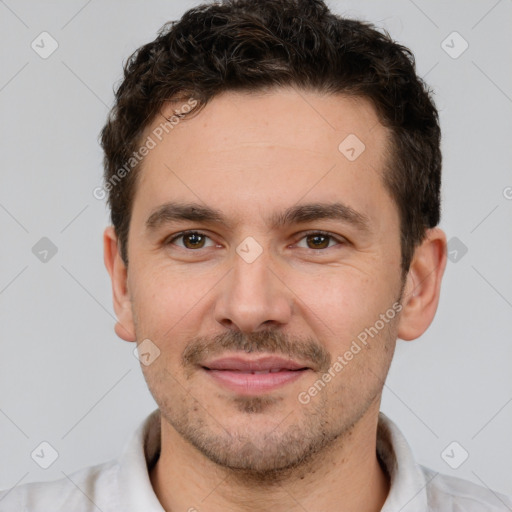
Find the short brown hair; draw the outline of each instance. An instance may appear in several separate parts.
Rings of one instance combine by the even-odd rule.
[[[363,97],[373,103],[381,123],[391,131],[388,164],[383,181],[396,203],[401,219],[402,269],[407,272],[416,247],[423,239],[427,229],[438,225],[440,213],[441,159],[438,115],[428,88],[416,74],[414,58],[411,52],[368,23],[334,15],[322,0],[225,0],[198,6],[186,12],[180,20],[166,23],[156,39],[136,50],[124,65],[124,79],[116,91],[115,104],[101,133],[105,173],[112,222],[119,240],[121,256],[127,264],[127,242],[138,164],[131,173],[126,164],[140,145],[143,131],[153,120],[165,103],[172,99],[193,98],[199,108],[224,91],[254,91],[277,87],[295,86],[301,89]],[[123,168],[122,179],[113,182]]]

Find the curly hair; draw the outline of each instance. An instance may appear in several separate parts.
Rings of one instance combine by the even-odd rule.
[[[407,272],[416,247],[424,239],[427,229],[438,225],[440,215],[441,157],[439,120],[430,89],[416,74],[414,57],[409,49],[393,41],[389,35],[378,30],[370,23],[344,18],[331,12],[323,0],[225,0],[198,6],[187,11],[180,20],[165,24],[154,41],[142,46],[131,55],[124,66],[124,77],[115,94],[115,103],[100,136],[104,154],[104,176],[112,222],[119,240],[121,257],[128,264],[127,239],[140,159],[134,159],[144,131],[165,104],[172,100],[193,98],[196,113],[216,96],[226,91],[255,91],[288,86],[329,94],[343,94],[368,99],[374,107],[381,123],[390,130],[391,138],[383,181],[395,202],[400,216],[402,269]],[[133,170],[125,165],[130,160]]]

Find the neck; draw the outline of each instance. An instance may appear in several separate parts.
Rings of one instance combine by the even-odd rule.
[[[326,449],[305,465],[275,476],[275,480],[251,478],[248,474],[241,474],[220,466],[211,461],[189,444],[162,418],[161,456],[150,473],[151,482],[157,496],[166,512],[189,511],[194,512],[271,511],[280,512],[338,510],[344,512],[377,512],[381,510],[389,491],[389,481],[376,456],[376,441],[378,409],[369,411],[344,436],[337,439]]]

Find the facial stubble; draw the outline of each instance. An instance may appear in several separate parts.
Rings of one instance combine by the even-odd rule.
[[[309,361],[317,368],[317,378],[321,378],[331,365],[331,355],[314,340],[292,340],[278,331],[259,332],[246,335],[235,331],[228,331],[213,338],[197,338],[191,341],[184,350],[181,363],[186,379],[181,383],[165,368],[155,371],[145,371],[145,377],[164,418],[191,447],[244,483],[276,484],[313,468],[335,443],[343,444],[350,436],[355,425],[374,403],[379,402],[383,383],[377,379],[374,384],[354,407],[344,392],[344,375],[338,376],[337,393],[323,390],[306,406],[298,403],[286,411],[283,406],[284,398],[277,396],[240,396],[228,398],[219,394],[230,414],[235,410],[245,418],[235,428],[224,424],[223,418],[214,416],[206,403],[202,404],[188,391],[198,370],[197,364],[206,354],[210,355],[228,350],[238,351],[274,353]],[[389,344],[392,337],[396,340],[395,322],[390,322],[377,343]],[[265,430],[251,429],[252,418],[260,419],[267,414],[269,427]],[[381,370],[387,374],[391,358],[388,350],[382,350]],[[328,412],[333,408],[341,412],[335,421]],[[173,387],[182,393],[165,393]]]

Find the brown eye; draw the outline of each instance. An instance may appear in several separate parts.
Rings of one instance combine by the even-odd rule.
[[[298,247],[307,249],[316,250],[322,250],[331,248],[335,246],[342,246],[347,242],[344,238],[333,235],[327,232],[317,231],[312,231],[304,234],[297,245]]]
[[[188,232],[183,232],[175,236],[166,243],[172,245],[176,245],[179,247],[192,250],[197,249],[201,249],[207,247],[206,242],[210,238],[203,233],[192,231]],[[181,240],[181,244],[177,242]]]
[[[191,233],[183,236],[183,238],[184,244],[187,248],[192,249],[202,248],[204,246],[205,236],[198,233]]]
[[[315,234],[313,235],[309,235],[305,238],[307,239],[309,248],[314,249],[323,249],[328,247],[331,237],[327,235],[319,234]]]

